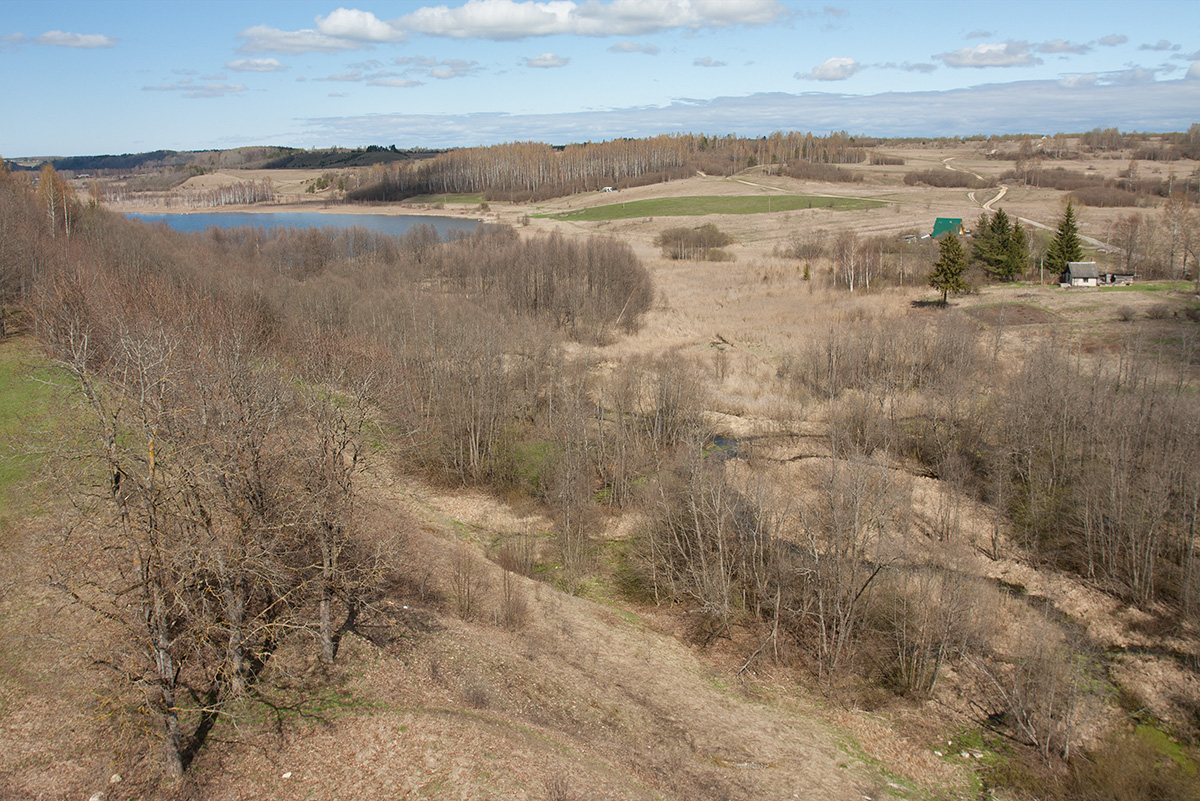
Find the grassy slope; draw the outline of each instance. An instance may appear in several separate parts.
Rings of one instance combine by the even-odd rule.
[[[66,396],[64,377],[39,354],[31,342],[20,338],[10,338],[0,344],[0,520],[31,511],[30,503],[36,501],[37,495],[31,491],[30,481],[34,477],[41,462],[41,453],[53,448],[60,434],[68,429],[61,417]]]
[[[365,485],[363,501],[390,515],[402,507],[414,515],[407,560],[429,576],[425,594],[397,591],[384,604],[391,614],[390,639],[374,642],[349,636],[337,667],[328,675],[312,662],[309,650],[283,648],[260,695],[224,718],[182,787],[164,787],[141,759],[129,711],[114,705],[102,672],[89,668],[90,659],[107,648],[92,617],[46,583],[58,533],[39,506],[64,510],[40,489],[37,453],[78,431],[71,396],[47,382],[57,374],[30,344],[17,340],[0,344],[0,423],[8,440],[5,474],[4,594],[0,595],[0,797],[87,797],[101,789],[111,797],[174,798],[179,791],[207,798],[287,799],[316,797],[547,798],[631,799],[776,798],[798,791],[821,799],[855,799],[896,782],[898,797],[919,798],[941,793],[874,760],[850,735],[828,722],[784,677],[748,676],[745,683],[731,681],[732,661],[681,643],[672,616],[621,608],[620,596],[605,587],[592,588],[603,599],[591,601],[518,576],[518,592],[529,608],[523,624],[505,629],[495,624],[501,573],[476,550],[509,529],[513,513],[485,496],[432,490],[390,473],[381,457]],[[468,621],[457,618],[452,600],[454,556],[465,547],[484,592],[482,604]],[[938,787],[962,785],[956,773],[931,762],[921,773]],[[123,774],[120,786],[109,784],[112,772]]]
[[[395,795],[399,797],[551,797],[551,786],[568,787],[575,798],[743,798],[864,796],[957,797],[955,770],[940,772],[926,740],[901,738],[873,716],[838,715],[836,719],[863,740],[869,730],[875,740],[863,748],[826,724],[785,676],[753,677],[744,688],[731,678],[741,664],[717,652],[694,652],[678,643],[670,616],[641,609],[623,610],[567,596],[545,585],[521,583],[532,610],[527,626],[508,632],[491,623],[489,609],[471,622],[453,616],[444,585],[440,600],[436,591],[427,600],[395,599],[412,607],[405,636],[385,648],[351,638],[330,693],[303,694],[305,676],[315,675],[315,665],[281,660],[275,700],[304,702],[280,712],[251,704],[224,725],[195,773],[205,797],[289,798]],[[804,319],[815,330],[862,308],[911,302],[911,292],[855,298],[816,294],[791,263],[758,262],[766,246],[730,265],[654,264],[670,308],[640,336],[615,345],[606,358],[663,353],[708,355],[714,331],[734,342],[728,353],[730,377],[714,382],[722,409],[752,429],[771,407],[776,368],[769,361],[811,333],[793,322]],[[463,514],[461,493],[427,493],[394,477],[372,476],[372,499],[422,510],[411,561],[448,577],[450,552],[508,529],[492,515]],[[1060,292],[1014,287],[985,291],[983,302],[1035,307],[1058,320],[1021,326],[1004,314],[1004,338],[1018,342],[1031,334],[1051,336],[1056,325],[1095,331],[1096,337],[1131,330],[1109,307],[1134,302],[1141,327],[1155,295]],[[856,225],[899,228],[951,213],[973,219],[957,192],[901,189],[902,209],[836,215]],[[1018,195],[1023,213],[1051,222],[1058,208],[1049,200]],[[693,213],[714,215],[744,199],[712,196]],[[774,218],[741,211],[734,225],[779,227]],[[834,777],[818,785],[795,765],[810,763],[827,773],[834,758]],[[663,204],[627,217],[670,216]],[[795,226],[825,226],[832,216],[797,220]],[[479,562],[491,580],[491,604],[497,591],[495,567]],[[693,198],[646,198],[653,203],[695,203]],[[652,188],[654,192],[682,189],[681,182]],[[653,237],[627,223],[631,236]],[[965,307],[980,302],[971,296],[955,302]],[[632,614],[648,618],[652,625],[638,626]],[[12,764],[0,757],[0,779]],[[528,207],[517,205],[506,213],[523,215]],[[842,741],[841,757],[828,749]]]

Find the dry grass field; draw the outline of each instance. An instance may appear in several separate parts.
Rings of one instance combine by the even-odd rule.
[[[497,545],[516,536],[548,549],[553,522],[541,506],[472,489],[433,485],[399,471],[383,445],[369,455],[362,497],[384,525],[411,530],[402,562],[417,565],[378,613],[380,638],[348,637],[336,669],[285,648],[276,658],[267,690],[222,719],[192,770],[178,785],[160,785],[147,761],[114,732],[136,717],[91,690],[91,653],[105,632],[44,581],[62,535],[58,491],[35,476],[21,480],[38,508],[5,512],[1,536],[5,552],[0,601],[0,798],[362,799],[837,799],[955,799],[1039,797],[1021,789],[1022,760],[995,739],[981,740],[968,666],[951,667],[930,699],[909,699],[866,689],[849,677],[815,684],[796,653],[748,661],[763,632],[748,626],[703,648],[691,639],[684,609],[632,600],[620,592],[611,567],[642,518],[613,511],[597,534],[597,568],[581,580],[508,574],[495,564]],[[797,498],[816,485],[831,456],[825,432],[839,410],[814,393],[798,396],[784,385],[790,358],[834,331],[895,331],[957,315],[977,331],[998,371],[1018,365],[1045,343],[1059,342],[1100,366],[1135,340],[1167,355],[1186,381],[1198,386],[1194,285],[1136,285],[1128,290],[1064,290],[1051,283],[982,286],[940,310],[919,272],[905,285],[851,293],[831,285],[827,266],[782,256],[790,242],[817,229],[866,237],[929,233],[936,217],[961,217],[969,228],[998,191],[905,186],[905,172],[946,166],[993,178],[1013,165],[966,147],[890,148],[905,166],[850,165],[865,181],[843,184],[797,181],[758,167],[728,178],[697,176],[664,184],[529,204],[391,204],[369,212],[454,214],[511,224],[525,236],[612,237],[630,243],[653,275],[657,299],[641,330],[589,352],[597,377],[633,362],[663,360],[684,366],[706,389],[705,420],[712,433],[753,444],[729,467],[737,484]],[[916,524],[886,543],[897,565],[936,565],[971,579],[979,619],[970,624],[1001,653],[1014,656],[1035,636],[1053,643],[1083,637],[1094,652],[1111,656],[1104,687],[1089,695],[1077,711],[1080,743],[1095,748],[1127,712],[1121,698],[1134,698],[1169,730],[1187,731],[1200,707],[1200,634],[1192,622],[1169,627],[1074,575],[1041,566],[999,527],[995,510],[897,458],[886,470],[912,499]],[[689,227],[712,223],[733,237],[730,262],[673,261],[663,258],[654,240],[673,220],[646,218],[587,224],[537,216],[634,199],[773,193],[864,197],[888,204],[867,211],[802,210],[784,213],[686,218]],[[320,171],[229,171],[194,177],[188,185],[206,189],[232,181],[272,179],[281,201],[244,210],[314,209],[363,213],[306,190]],[[998,205],[1035,228],[1055,226],[1064,206],[1063,192],[1012,186]],[[1102,241],[1124,209],[1077,209],[1081,234]],[[1072,161],[1070,167],[1114,176],[1124,160]],[[31,370],[37,356],[2,345],[17,370]],[[991,796],[995,773],[1007,771],[1018,777]],[[470,610],[457,601],[468,584],[480,599]],[[896,402],[915,408],[931,400],[920,394]],[[949,520],[953,539],[930,534]]]

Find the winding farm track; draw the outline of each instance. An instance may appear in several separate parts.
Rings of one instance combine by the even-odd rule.
[[[981,203],[977,200],[975,190],[968,193],[969,199],[981,207],[985,211],[991,212],[995,203],[1004,197],[1008,190],[1007,185],[1001,184],[996,195],[986,202]],[[1124,255],[1124,250],[1106,243],[1094,238],[1079,234],[1080,239],[1094,246],[1103,252],[1107,252]],[[969,170],[956,167],[950,163],[955,157],[948,157],[942,160],[944,165],[950,171],[965,172],[983,180],[984,176]],[[1056,230],[1056,226],[1047,225],[1027,218],[1016,217],[1021,223],[1037,228],[1050,231]]]
[[[993,205],[1001,199],[1007,192],[1007,185],[1001,184],[996,195],[986,202],[980,203],[977,198],[975,189],[968,193],[968,198],[986,211],[993,211]],[[942,160],[945,167],[951,171],[964,172],[973,176],[980,180],[986,180],[984,176],[969,170],[957,167],[950,163],[956,157],[947,157]]]

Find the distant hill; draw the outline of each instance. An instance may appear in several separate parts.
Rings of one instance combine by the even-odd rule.
[[[138,172],[192,166],[206,168],[321,169],[343,167],[359,167],[430,158],[446,151],[421,149],[401,150],[391,147],[372,145],[354,149],[336,148],[313,150],[274,146],[259,146],[207,151],[184,151],[162,150],[132,154],[78,156],[48,159],[49,163],[58,171],[83,172]],[[40,163],[35,165],[24,159],[23,163],[9,162],[10,168],[17,170],[40,170]]]
[[[396,149],[394,145],[389,148],[373,145],[364,148],[349,149],[337,148],[322,150],[292,150],[261,165],[264,169],[319,169],[370,166],[380,164],[427,159],[448,151],[444,150],[417,149],[405,150]]]

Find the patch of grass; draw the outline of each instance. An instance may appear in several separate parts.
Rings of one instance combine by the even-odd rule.
[[[1010,746],[993,733],[976,728],[961,730],[950,739],[943,748],[935,749],[944,760],[957,764],[966,764],[970,769],[973,796],[984,797],[994,789],[1036,788],[1039,784],[1039,777],[1031,773],[1026,765],[1015,757]]]
[[[888,797],[903,799],[923,799],[932,797],[928,791],[920,787],[912,780],[898,775],[887,769],[881,760],[870,755],[852,735],[845,731],[836,730],[832,732],[836,748],[852,761],[865,768],[868,775],[874,774],[874,778],[887,786]]]
[[[1159,754],[1170,759],[1178,768],[1185,777],[1192,778],[1196,776],[1198,771],[1197,763],[1187,754],[1182,745],[1175,741],[1166,733],[1157,727],[1147,724],[1140,724],[1135,729],[1135,735],[1143,742]]]
[[[28,509],[38,496],[23,491],[31,477],[37,472],[44,454],[53,448],[57,439],[80,431],[79,421],[73,420],[69,402],[70,378],[40,354],[28,340],[12,339],[0,343],[0,507],[3,517]]]
[[[1197,766],[1194,758],[1162,731],[1151,725],[1141,724],[1132,731],[1112,732],[1097,750],[1073,761],[1068,787],[1070,798],[1103,799],[1107,801],[1141,801],[1145,799],[1171,799],[1175,801],[1195,801],[1200,798],[1200,784],[1196,780]]]
[[[1104,293],[1131,292],[1156,293],[1161,292],[1170,292],[1178,290],[1186,290],[1195,284],[1183,281],[1157,280],[1155,281],[1138,282],[1125,286],[1118,286],[1100,287],[1099,290]]]
[[[821,208],[839,210],[855,210],[880,207],[887,204],[880,201],[857,198],[800,195],[756,196],[697,196],[649,199],[617,203],[553,215],[556,219],[575,221],[602,221],[646,217],[697,216],[713,214],[753,214],[788,211],[810,208]]]

